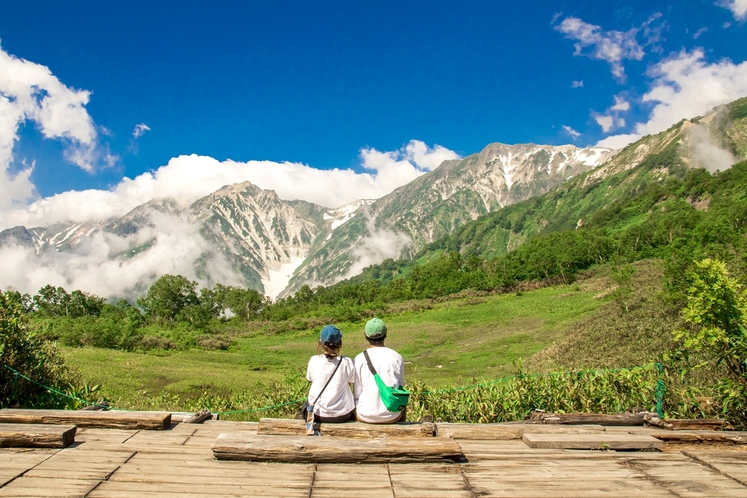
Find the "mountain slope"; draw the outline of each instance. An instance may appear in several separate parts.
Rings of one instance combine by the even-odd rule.
[[[603,165],[589,172],[573,178],[548,193],[499,210],[459,227],[454,233],[424,247],[415,257],[422,263],[445,251],[458,251],[465,255],[477,255],[486,259],[504,254],[518,247],[533,235],[577,228],[594,219],[602,209],[635,195],[648,184],[665,182],[669,177],[682,178],[690,167],[704,167],[712,171],[726,169],[737,161],[747,159],[747,97],[715,109],[705,116],[682,121],[662,133],[647,136],[623,149]],[[607,216],[622,215],[613,209]]]
[[[516,202],[544,193],[574,176],[587,171],[602,163],[614,154],[612,150],[601,148],[580,149],[574,146],[549,146],[529,144],[509,145],[495,143],[487,146],[481,152],[459,160],[446,161],[434,170],[372,203],[315,248],[291,280],[290,292],[305,284],[329,284],[384,259],[411,256],[425,245],[451,233],[459,227],[481,216]]]

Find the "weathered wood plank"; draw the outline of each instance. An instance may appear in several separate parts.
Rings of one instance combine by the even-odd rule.
[[[436,433],[437,428],[435,423],[410,423],[384,424],[380,425],[357,422],[350,422],[339,424],[328,424],[322,423],[318,425],[320,433],[325,436],[369,439],[383,437],[433,437]],[[270,435],[306,435],[305,420],[261,418],[258,424],[257,434]]]
[[[520,440],[524,433],[545,434],[584,434],[605,432],[604,426],[598,425],[584,425],[572,426],[532,424],[478,424],[456,423],[437,423],[438,436],[451,437],[455,439],[476,440]]]
[[[409,462],[438,462],[457,461],[463,458],[462,449],[456,441],[445,438],[415,438],[362,440],[333,437],[254,436],[244,433],[225,433],[220,435],[212,447],[215,458],[221,460],[271,461],[284,462],[376,463]]]
[[[641,412],[639,413],[604,414],[586,413],[554,414],[544,414],[543,421],[546,423],[557,423],[569,425],[587,424],[596,424],[604,426],[632,426],[643,425],[648,412]],[[546,419],[551,417],[559,419],[559,422],[550,422]]]
[[[722,419],[667,419],[663,421],[672,425],[672,430],[711,430],[716,431],[721,429],[725,426],[726,421]]]
[[[53,426],[34,424],[12,424],[0,423],[0,447],[4,448],[17,447],[52,448],[65,448],[69,446],[74,442],[77,428],[73,425],[53,425]]]
[[[210,418],[212,418],[212,414],[210,410],[206,409],[202,409],[202,410],[184,418],[181,423],[190,424],[195,424],[200,423]]]
[[[737,482],[693,461],[687,462],[679,462],[655,461],[632,458],[627,463],[632,467],[643,472],[650,478],[678,495],[683,497],[724,496],[742,497],[747,496],[747,488]]]
[[[163,430],[169,428],[171,421],[171,414],[162,412],[92,411],[62,410],[6,409],[0,409],[0,423],[5,423],[75,425],[79,427],[113,428],[130,429],[148,429]]]
[[[194,496],[216,496],[235,497],[258,496],[283,497],[308,497],[311,482],[301,487],[286,487],[278,483],[274,485],[269,483],[255,484],[248,482],[241,484],[228,485],[224,484],[203,484],[199,483],[189,484],[162,482],[147,483],[143,482],[120,482],[111,480],[103,483],[87,496],[94,497],[119,497],[128,498],[144,496],[155,496],[160,497],[171,496],[175,497]]]
[[[743,484],[747,484],[747,452],[721,451],[687,451],[683,452],[686,456],[731,478]]]
[[[522,440],[531,448],[572,449],[598,450],[603,449],[623,450],[646,449],[657,449],[663,447],[663,443],[659,440],[650,436],[642,435],[594,434],[528,434],[524,433]]]
[[[684,432],[674,431],[659,431],[650,433],[651,436],[670,444],[685,443],[727,443],[739,445],[747,444],[747,434],[743,432],[717,431]]]
[[[30,477],[21,477],[0,488],[0,496],[10,496],[14,497],[29,496],[85,496],[85,494],[99,484],[97,481],[78,479],[68,479],[63,476],[54,479]]]

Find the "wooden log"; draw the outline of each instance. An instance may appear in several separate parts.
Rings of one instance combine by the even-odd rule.
[[[583,413],[559,414],[548,414],[549,416],[559,419],[561,424],[571,425],[576,424],[596,424],[604,426],[635,426],[644,425],[645,417],[648,412],[642,412],[638,413],[605,414]]]
[[[436,424],[432,423],[408,423],[410,422],[391,424],[367,424],[359,422],[347,422],[349,423],[334,424],[324,423],[318,424],[321,436],[327,436],[368,439],[384,437],[433,437],[436,433]],[[263,418],[258,422],[257,434],[268,435],[306,435],[305,424],[303,420]]]
[[[211,411],[207,409],[203,409],[198,412],[189,416],[185,417],[182,421],[182,423],[191,424],[195,424],[200,423],[206,420],[212,416]]]
[[[463,440],[520,440],[525,433],[546,434],[575,434],[598,433],[606,431],[601,425],[580,425],[574,426],[552,425],[544,425],[536,423],[523,424],[509,423],[481,424],[455,423],[438,423],[438,435]]]
[[[667,422],[660,419],[657,414],[647,413],[644,418],[645,424],[651,426],[658,427],[664,429],[673,430],[673,425]]]
[[[664,421],[672,425],[673,430],[710,430],[717,431],[722,429],[726,425],[726,421],[722,419],[668,419]]]
[[[77,428],[73,425],[53,425],[27,424],[0,424],[0,448],[28,447],[35,448],[65,448],[71,445],[75,440],[75,436]]]
[[[224,433],[219,435],[212,447],[214,458],[222,460],[269,461],[292,463],[401,463],[450,462],[460,461],[463,457],[462,449],[456,441],[448,438],[403,438],[399,439],[387,438],[363,440],[325,436],[321,437],[307,436],[274,436],[270,437],[243,433]]]
[[[670,444],[707,443],[725,443],[742,445],[747,444],[747,432],[727,431],[701,431],[697,432],[675,431],[651,432],[651,436]]]
[[[616,450],[658,449],[663,447],[663,442],[653,437],[645,435],[621,434],[523,434],[522,440],[531,448],[557,449]]]
[[[111,408],[108,402],[103,402],[101,403],[94,404],[92,405],[88,405],[82,408],[80,410],[100,411],[102,410],[107,411]]]
[[[81,427],[130,429],[150,429],[163,430],[169,428],[171,421],[171,414],[162,412],[94,411],[11,409],[0,409],[0,423],[45,424],[68,425],[75,425]]]

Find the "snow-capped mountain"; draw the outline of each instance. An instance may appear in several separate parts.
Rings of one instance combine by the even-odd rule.
[[[14,245],[31,248],[40,258],[51,251],[89,256],[93,253],[140,271],[137,289],[142,289],[168,269],[162,263],[164,257],[190,259],[168,267],[172,272],[191,265],[194,277],[209,285],[226,280],[260,290],[273,298],[291,292],[304,284],[327,285],[389,257],[413,254],[425,244],[451,232],[462,224],[494,210],[545,192],[575,175],[597,166],[613,155],[611,150],[599,148],[578,148],[573,146],[507,145],[497,143],[461,160],[446,161],[437,168],[378,200],[362,200],[332,209],[301,201],[280,199],[274,191],[262,189],[248,182],[226,186],[186,207],[176,199],[155,199],[137,207],[121,218],[86,224],[59,224],[48,227],[17,227],[0,232],[0,246]],[[59,264],[59,258],[44,258],[46,264]],[[153,256],[155,250],[166,254],[159,259]],[[96,249],[96,244],[105,244],[105,251]]]

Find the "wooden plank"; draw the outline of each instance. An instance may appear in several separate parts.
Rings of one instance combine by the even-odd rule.
[[[335,437],[252,436],[246,433],[225,433],[220,435],[212,447],[215,458],[221,460],[271,461],[294,463],[299,462],[358,463],[425,462],[439,462],[458,461],[463,458],[462,449],[456,441],[446,438],[416,438],[360,440]]]
[[[328,424],[322,423],[318,425],[320,433],[325,436],[371,439],[381,437],[433,437],[436,433],[436,424],[432,423],[408,423],[410,422],[391,424],[369,424],[358,422],[349,422],[338,424]],[[305,420],[261,418],[258,424],[257,434],[270,435],[306,435]]]
[[[664,422],[671,424],[673,430],[714,430],[712,431],[720,430],[725,426],[726,421],[722,419],[666,419]]]
[[[35,424],[10,424],[0,423],[0,448],[20,447],[43,448],[64,448],[70,446],[75,440],[75,436],[77,428],[73,425],[51,426]]]
[[[696,432],[686,431],[657,431],[649,433],[651,436],[670,444],[715,443],[726,443],[738,445],[742,445],[747,444],[747,434],[743,432],[740,433],[727,431],[702,431]]]
[[[186,484],[163,482],[148,483],[144,482],[120,482],[111,480],[103,483],[87,496],[94,497],[124,497],[128,498],[144,496],[227,496],[235,497],[258,496],[283,497],[309,497],[310,481],[305,486],[291,487],[283,486],[281,482],[272,483],[254,484],[250,482],[229,485],[223,484],[204,484],[200,483]]]
[[[29,424],[40,424],[75,425],[79,427],[113,428],[130,429],[148,429],[163,430],[169,428],[171,421],[171,414],[163,412],[93,411],[61,410],[6,409],[0,409],[0,423]]]
[[[644,472],[646,476],[682,497],[724,496],[741,497],[747,496],[747,488],[739,483],[691,460],[690,462],[679,462],[655,461],[632,458],[627,462],[631,467]]]
[[[737,452],[733,451],[689,451],[683,452],[686,456],[735,480],[743,484],[747,484],[747,452],[741,451]]]
[[[643,435],[605,434],[524,434],[522,440],[531,448],[570,449],[598,450],[602,449],[623,450],[656,449],[663,447],[663,443],[659,440],[650,436]]]
[[[638,413],[604,414],[586,413],[554,414],[544,414],[543,420],[547,423],[544,419],[550,417],[559,419],[557,423],[569,425],[587,424],[596,424],[604,426],[634,426],[643,425],[648,412],[642,412]]]
[[[524,433],[545,434],[584,434],[605,432],[604,426],[599,425],[583,425],[573,426],[530,424],[505,424],[501,423],[489,424],[445,423],[437,423],[437,436],[451,437],[455,439],[476,440],[520,440]]]
[[[81,479],[69,479],[62,476],[54,479],[30,477],[21,477],[0,488],[0,496],[11,496],[15,497],[26,496],[84,496],[99,483],[96,481]]]

